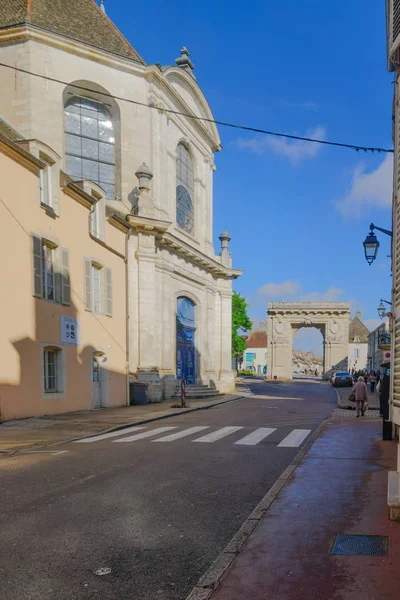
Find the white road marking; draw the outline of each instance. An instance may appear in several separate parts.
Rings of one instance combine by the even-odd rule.
[[[159,442],[171,442],[184,437],[197,433],[204,430],[205,429],[209,428],[209,426],[196,426],[185,430],[154,440],[152,440],[152,443]]]
[[[259,428],[241,439],[235,442],[235,444],[242,445],[252,446],[256,445],[265,438],[274,432],[277,428]]]
[[[165,427],[162,427],[155,429],[142,433],[124,438],[123,439],[113,440],[113,443],[125,443],[130,442],[149,437],[174,429],[176,429],[176,426],[169,426]]]
[[[70,452],[69,450],[59,451],[41,450],[24,450],[26,451],[22,451],[22,453],[45,453],[53,455],[58,455]]]
[[[294,429],[291,433],[286,436],[278,445],[278,447],[298,447],[312,431],[308,429],[307,430],[301,429]]]
[[[135,426],[103,434],[74,441],[73,443],[91,443],[110,438],[124,435],[133,431],[137,431],[145,428],[146,427]]]
[[[230,427],[225,427],[207,435],[201,437],[191,441],[194,442],[198,442],[211,443],[223,438],[243,428],[242,426],[232,426]]]

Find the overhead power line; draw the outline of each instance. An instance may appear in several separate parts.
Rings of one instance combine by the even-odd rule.
[[[25,69],[0,62],[0,66],[5,68],[64,85],[72,85],[76,89],[91,93],[96,93],[102,96],[144,107],[158,110],[158,111],[188,118],[194,120],[211,123],[222,126],[256,133],[299,141],[302,141],[330,146],[341,147],[354,150],[358,152],[362,151],[366,153],[370,152],[375,153],[394,153],[393,149],[374,147],[368,147],[357,144],[350,144],[294,135],[257,128],[199,116],[194,115],[166,108],[161,108],[138,101],[113,95],[107,92],[101,92],[79,85],[78,85],[45,75],[39,74]]]

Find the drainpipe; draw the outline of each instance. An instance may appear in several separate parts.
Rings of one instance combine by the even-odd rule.
[[[131,232],[131,228],[130,227],[126,235],[125,246],[125,290],[126,312],[126,378],[126,404],[129,405],[129,361],[130,357],[129,352],[129,343],[130,337],[129,333],[130,323],[130,316],[129,293],[129,263],[128,259],[129,247],[129,240]]]

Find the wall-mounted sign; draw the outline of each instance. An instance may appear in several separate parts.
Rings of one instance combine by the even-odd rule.
[[[253,363],[254,359],[255,361],[256,354],[251,352],[246,352],[246,363]]]
[[[61,343],[71,345],[79,345],[79,323],[76,319],[64,316],[60,316],[61,330]]]
[[[390,351],[386,351],[385,353],[384,351],[384,357],[386,360],[390,360],[391,358],[391,353]]]

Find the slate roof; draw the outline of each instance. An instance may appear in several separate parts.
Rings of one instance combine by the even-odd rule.
[[[349,328],[349,343],[353,343],[355,338],[359,338],[359,343],[368,343],[368,336],[370,332],[366,326],[362,322],[357,316],[351,322]]]
[[[56,34],[61,35],[123,57],[137,61],[144,64],[143,60],[109,18],[100,9],[94,0],[0,0],[0,29],[26,24],[30,24]]]
[[[246,347],[249,348],[267,348],[267,333],[263,331],[257,331],[255,332],[250,334],[249,338],[246,341]]]

